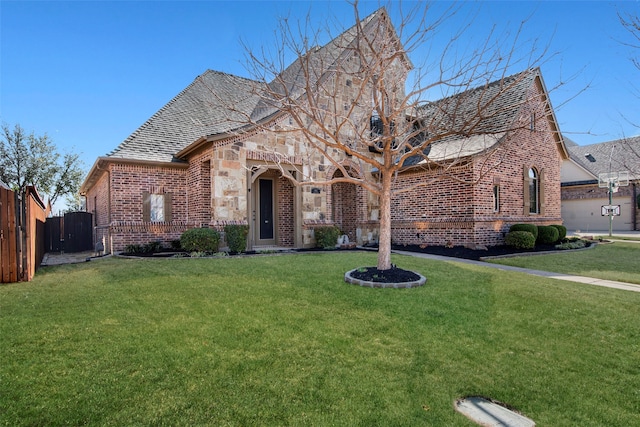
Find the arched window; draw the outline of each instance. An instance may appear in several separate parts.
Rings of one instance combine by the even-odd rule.
[[[539,175],[535,168],[530,168],[528,173],[529,213],[534,214],[540,213],[540,182]]]

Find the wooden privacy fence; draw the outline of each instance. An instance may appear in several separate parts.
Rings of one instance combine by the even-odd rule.
[[[49,212],[34,187],[28,187],[22,196],[0,184],[0,283],[8,283],[31,280],[45,253],[44,240],[45,224],[46,218]]]

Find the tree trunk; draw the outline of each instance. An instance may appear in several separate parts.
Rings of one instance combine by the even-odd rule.
[[[392,175],[388,172],[382,172],[382,189],[380,209],[379,238],[379,243],[377,267],[380,270],[386,270],[391,268],[391,189]]]

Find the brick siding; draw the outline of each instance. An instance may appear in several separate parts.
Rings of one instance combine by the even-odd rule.
[[[394,190],[415,187],[411,191],[395,196],[392,202],[392,239],[395,244],[490,246],[503,244],[505,234],[513,223],[532,223],[540,225],[561,224],[560,177],[561,157],[548,121],[540,119],[545,113],[544,105],[531,93],[532,102],[522,107],[522,112],[515,129],[499,145],[497,150],[484,156],[477,156],[468,165],[455,168],[445,173],[441,170],[422,171],[411,170],[402,174],[395,184]],[[531,167],[542,172],[544,210],[538,214],[525,213],[523,171]],[[500,185],[500,211],[494,212],[493,185]],[[528,125],[532,111],[537,116],[536,129],[530,130]],[[438,180],[428,185],[417,185],[430,182],[440,176]]]
[[[294,226],[294,187],[290,180],[283,177],[279,177],[276,182],[277,200],[277,216],[278,220],[277,241],[277,245],[285,247],[293,247],[295,243],[294,236],[295,231]]]

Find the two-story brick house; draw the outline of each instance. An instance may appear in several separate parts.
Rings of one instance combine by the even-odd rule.
[[[320,182],[341,176],[345,171],[375,179],[376,170],[362,168],[346,153],[310,151],[299,132],[281,132],[291,124],[291,116],[270,108],[258,94],[260,82],[208,70],[170,101],[108,155],[97,159],[81,188],[89,212],[94,214],[96,240],[105,240],[107,253],[122,251],[126,245],[177,239],[187,228],[207,226],[220,229],[227,224],[250,224],[250,247],[269,245],[302,248],[314,244],[313,229],[319,225],[334,224],[357,243],[376,241],[378,233],[380,200],[362,187],[346,181],[323,186]],[[420,111],[424,123],[439,117],[451,100],[463,98],[470,103],[479,96],[494,98],[492,113],[476,124],[483,131],[469,136],[451,135],[431,144],[429,152],[405,160],[395,180],[392,207],[392,241],[434,245],[499,245],[509,225],[517,222],[560,223],[560,164],[566,153],[539,69],[532,69],[436,103]],[[309,61],[323,64],[319,79],[328,78],[346,101],[363,88],[354,78],[340,80],[335,70],[348,65],[349,46],[356,42],[358,32],[350,29],[324,46],[311,51]],[[363,30],[375,31],[382,25],[391,25],[383,8],[361,21]],[[297,81],[302,73],[299,62],[285,69],[290,88],[306,95]],[[394,75],[405,76],[412,63],[401,55],[393,65],[399,69]],[[312,185],[297,185],[289,178],[306,181]]]

